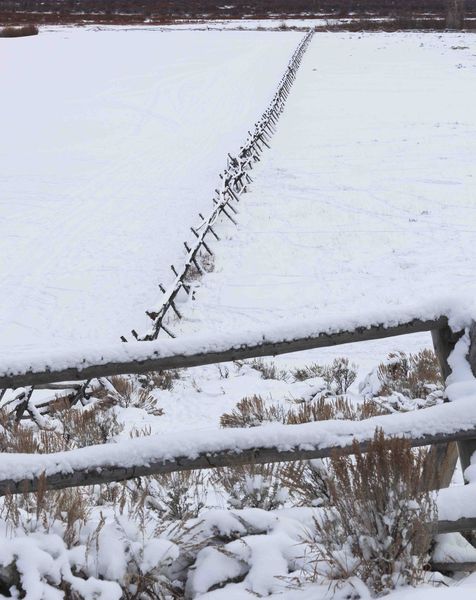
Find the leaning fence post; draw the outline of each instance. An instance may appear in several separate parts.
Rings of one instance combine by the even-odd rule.
[[[458,443],[453,442],[446,444],[440,444],[432,446],[430,458],[434,460],[435,468],[438,474],[438,485],[442,488],[449,486],[455,469],[458,458],[458,453],[461,459],[461,450]],[[439,363],[442,376],[445,382],[451,373],[451,369],[448,363],[448,359],[456,344],[464,332],[453,332],[447,323],[442,328],[431,330],[434,349],[436,355]]]

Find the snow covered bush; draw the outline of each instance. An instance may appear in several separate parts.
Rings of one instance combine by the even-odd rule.
[[[274,403],[267,405],[265,401],[261,396],[255,395],[243,398],[230,413],[224,413],[219,420],[222,427],[253,427],[261,425],[268,422],[285,422],[287,413],[285,408],[281,405]]]
[[[160,475],[151,478],[147,483],[148,503],[150,507],[157,511],[162,519],[167,520],[186,520],[192,518],[197,517],[204,506],[206,501],[206,495],[205,480],[203,471],[181,471],[173,473]]]
[[[315,460],[291,462],[283,466],[280,476],[284,486],[288,489],[294,505],[303,506],[315,506],[328,505],[330,500],[330,493],[327,485],[328,475],[328,461],[325,459],[315,459]]]
[[[265,360],[262,358],[256,358],[244,363],[253,369],[259,372],[262,378],[268,380],[286,380],[288,377],[288,373],[285,369],[281,369],[271,360]]]
[[[151,371],[138,376],[138,380],[143,387],[151,392],[155,389],[166,390],[172,390],[174,387],[176,382],[181,379],[182,373],[180,369],[167,369],[169,370]]]
[[[115,376],[113,377],[100,379],[101,386],[94,391],[94,396],[114,406],[119,406],[123,408],[133,407],[142,409],[155,416],[159,416],[163,414],[163,410],[157,404],[157,399],[151,392],[151,387],[143,387],[137,378],[132,376]],[[174,380],[168,376],[164,379],[164,375],[155,374],[155,382],[163,385],[165,381],[170,382]],[[153,385],[154,379],[150,378]]]
[[[228,504],[232,508],[260,508],[266,510],[274,510],[282,506],[289,499],[289,493],[282,481],[281,474],[283,465],[279,463],[269,463],[267,464],[255,464],[217,469],[212,476],[212,482],[216,489],[222,489]]]
[[[330,365],[322,366],[317,363],[313,363],[307,366],[295,368],[291,373],[296,381],[303,381],[314,378],[319,377],[323,379],[330,390],[336,395],[341,395],[346,393],[349,388],[354,382],[357,376],[357,365],[350,363],[349,359],[345,357],[337,357]]]
[[[97,403],[86,407],[73,407],[55,411],[52,416],[56,421],[60,423],[60,427],[57,431],[57,436],[60,431],[65,444],[65,449],[108,443],[122,432],[124,427],[120,424],[114,411],[108,408],[101,403]]]
[[[375,596],[382,595],[401,585],[414,585],[422,580],[424,571],[429,559],[429,550],[432,537],[431,523],[436,520],[436,510],[428,479],[432,469],[428,467],[427,450],[412,450],[407,440],[396,438],[386,439],[381,431],[377,431],[365,454],[358,443],[354,442],[354,457],[336,455],[331,459],[326,481],[331,507],[315,520],[315,531],[312,543],[313,551],[310,556],[310,569],[316,577],[324,577],[334,581],[343,581],[355,577],[364,582]]]
[[[443,401],[444,386],[439,365],[435,353],[427,348],[416,354],[408,354],[404,352],[390,353],[386,361],[382,363],[368,375],[361,384],[359,389],[360,393],[366,397],[378,397],[380,403],[391,411],[405,411],[418,409],[438,403]]]

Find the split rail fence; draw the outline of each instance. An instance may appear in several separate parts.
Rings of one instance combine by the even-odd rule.
[[[119,481],[155,474],[238,465],[305,460],[329,457],[335,451],[352,454],[352,441],[357,438],[363,451],[372,439],[377,421],[387,435],[407,437],[413,447],[433,445],[440,467],[447,469],[441,481],[442,488],[449,485],[458,455],[464,470],[469,466],[472,454],[476,451],[476,408],[467,412],[467,403],[461,409],[458,402],[450,402],[410,413],[388,415],[358,422],[345,421],[333,422],[337,442],[330,445],[326,422],[301,425],[278,425],[271,438],[267,438],[263,428],[224,430],[211,443],[192,437],[183,445],[170,443],[176,437],[156,436],[48,455],[22,455],[18,465],[14,454],[3,454],[0,469],[0,494],[32,492],[45,484],[49,490]],[[12,365],[0,371],[0,387],[9,388],[55,384],[62,389],[73,382],[121,374],[143,373],[147,371],[190,367],[366,341],[424,331],[431,331],[436,353],[445,379],[452,373],[448,359],[465,331],[453,332],[445,316],[426,320],[419,318],[391,326],[380,323],[349,329],[332,326],[301,336],[272,332],[255,336],[243,333],[213,341],[200,337],[120,345],[116,348],[95,349],[80,355],[73,352]],[[476,531],[476,509],[473,513],[454,520],[438,521],[438,532]],[[474,376],[476,372],[476,327],[473,323],[467,329],[470,342],[467,359]],[[418,419],[421,425],[416,436],[411,433],[412,419]],[[459,491],[473,493],[471,486],[460,486]],[[442,429],[435,430],[435,416]],[[444,493],[449,493],[456,488],[448,488]],[[431,423],[425,431],[425,422]],[[462,565],[453,565],[454,570]]]
[[[196,240],[192,244],[184,243],[187,254],[184,264],[178,269],[171,265],[175,279],[168,289],[159,286],[164,295],[160,306],[155,310],[145,311],[153,322],[152,330],[142,337],[133,329],[132,334],[136,340],[148,341],[157,339],[161,329],[171,337],[176,337],[166,323],[166,316],[171,309],[179,319],[181,315],[175,301],[182,289],[188,295],[191,291],[187,279],[194,267],[198,273],[203,274],[204,270],[198,257],[202,251],[209,255],[213,254],[207,239],[211,235],[218,241],[219,237],[213,227],[222,214],[236,225],[235,215],[238,213],[233,203],[240,201],[240,196],[247,192],[247,185],[252,182],[250,172],[259,160],[264,148],[270,148],[269,144],[279,118],[283,111],[304,54],[311,41],[314,32],[312,28],[303,38],[291,57],[271,102],[255,125],[254,130],[248,132],[248,138],[235,157],[228,153],[228,165],[224,172],[220,174],[221,184],[220,188],[215,190],[214,207],[210,214],[206,217],[199,213],[201,223],[195,228],[190,228]],[[127,341],[123,335],[122,340]]]
[[[263,150],[270,147],[269,143],[285,105],[300,65],[314,33],[314,29],[310,29],[300,42],[291,57],[269,105],[255,125],[253,131],[248,131],[248,138],[235,157],[228,153],[227,168],[220,174],[221,186],[215,190],[216,195],[213,199],[214,208],[206,218],[199,212],[201,221],[198,226],[190,228],[195,240],[192,244],[184,242],[186,253],[185,261],[181,267],[170,266],[175,278],[167,290],[162,284],[158,284],[163,296],[160,306],[145,313],[153,322],[151,330],[143,336],[139,335],[135,329],[131,331],[133,338],[138,341],[151,341],[157,339],[162,330],[171,338],[176,338],[166,318],[171,310],[179,320],[182,316],[177,306],[177,297],[182,291],[188,295],[192,293],[189,278],[194,268],[198,274],[204,275],[202,252],[209,256],[213,256],[210,234],[216,241],[221,240],[214,227],[222,214],[236,225],[237,210],[234,205],[247,190],[247,186],[252,182],[251,171],[255,163],[259,162]],[[69,382],[60,386],[44,382],[21,391],[14,400],[17,419],[31,418],[37,420],[49,410],[56,397],[56,395],[34,406],[31,401],[34,389],[44,389],[69,391],[66,401],[73,405],[87,398],[91,390],[91,378],[79,383]],[[0,403],[8,389],[0,387]],[[127,342],[126,336],[121,336],[122,342]]]
[[[176,279],[166,292],[159,308],[148,313],[153,321],[152,331],[141,338],[133,331],[134,338],[144,343],[121,344],[113,348],[96,348],[81,355],[76,352],[11,364],[0,370],[0,402],[8,390],[20,390],[12,403],[17,420],[27,413],[35,419],[48,409],[50,403],[32,404],[32,389],[72,390],[69,403],[73,404],[82,398],[92,380],[110,376],[189,367],[282,354],[427,331],[431,333],[444,380],[452,373],[449,358],[465,331],[452,332],[446,316],[426,319],[416,318],[390,326],[382,322],[351,328],[332,326],[300,335],[271,331],[261,335],[235,334],[216,341],[202,338],[156,340],[161,329],[174,338],[164,321],[170,308],[180,317],[175,301],[180,291],[191,292],[186,280],[191,268],[202,270],[198,258],[202,249],[211,254],[206,238],[210,234],[219,239],[213,225],[222,213],[233,222],[233,201],[238,201],[251,180],[249,172],[268,142],[288,96],[298,68],[313,33],[309,31],[296,49],[271,103],[236,157],[229,156],[228,167],[222,176],[222,186],[217,192],[214,209],[193,232],[196,238],[193,247],[187,247],[187,258],[181,270],[173,269]],[[329,457],[335,450],[351,454],[353,440],[357,438],[363,451],[373,439],[375,418],[358,422],[342,421],[336,431],[338,442],[327,444],[327,422],[302,425],[280,425],[273,429],[273,436],[267,438],[262,428],[220,432],[209,444],[197,437],[186,444],[171,444],[171,438],[159,436],[47,455],[3,454],[0,466],[0,495],[31,492],[46,485],[47,489],[58,489],[119,481],[161,473],[248,464],[294,461]],[[449,403],[417,411],[431,422],[437,417],[441,419],[441,429],[420,427],[417,435],[411,435],[411,417],[417,413],[395,414],[376,418],[387,435],[406,437],[414,447],[432,445],[443,472],[440,482],[442,487],[449,485],[458,455],[464,470],[468,467],[476,446],[476,398],[474,410],[458,418],[458,403]],[[476,505],[474,513],[454,520],[439,520],[438,532],[476,531]],[[468,323],[470,343],[467,357],[472,373],[476,376],[476,325]],[[464,564],[465,569],[474,569],[475,565]],[[453,565],[454,570],[464,565]]]

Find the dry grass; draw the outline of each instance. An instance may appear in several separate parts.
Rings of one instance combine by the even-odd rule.
[[[429,349],[425,349],[416,354],[407,354],[403,352],[393,353],[389,354],[387,361],[379,365],[377,373],[382,385],[380,392],[381,395],[390,395],[394,392],[398,392],[412,399],[424,399],[437,388],[442,389],[443,385],[440,368],[435,353]]]
[[[270,422],[286,422],[287,410],[280,405],[274,404],[267,406],[262,397],[258,395],[252,396],[243,398],[230,413],[224,413],[220,419],[220,425],[226,428],[255,427]]]
[[[163,414],[163,409],[157,405],[157,400],[151,393],[150,389],[141,385],[137,379],[130,377],[115,376],[107,379],[101,379],[102,386],[95,390],[94,396],[112,405],[117,405],[123,408],[133,407],[142,409],[155,416],[159,416]],[[151,373],[157,383],[170,386],[174,377],[167,372]]]
[[[10,26],[0,29],[0,37],[8,38],[21,37],[29,36],[38,35],[39,31],[38,26],[31,24],[17,27]]]
[[[436,518],[436,508],[431,494],[426,490],[433,486],[428,477],[428,452],[424,450],[413,451],[407,440],[395,438],[386,439],[381,431],[377,431],[367,451],[363,453],[358,443],[354,442],[354,458],[335,454],[330,460],[330,465],[325,480],[332,508],[315,521],[316,534],[312,541],[315,576],[323,575],[332,580],[347,580],[352,577],[359,577],[375,595],[381,595],[400,585],[414,585],[422,580],[427,563],[432,534],[431,528],[424,524],[434,522]]]
[[[278,463],[269,463],[267,464],[255,464],[233,467],[222,468],[214,470],[211,481],[215,488],[221,488],[224,492],[229,506],[234,509],[253,508],[259,508],[265,510],[274,510],[283,506],[289,495],[283,484],[281,473],[282,465]]]

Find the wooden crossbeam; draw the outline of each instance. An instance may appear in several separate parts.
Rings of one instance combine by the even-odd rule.
[[[426,320],[417,319],[389,326],[379,323],[358,327],[352,330],[341,329],[333,327],[307,335],[294,336],[288,331],[281,336],[271,331],[268,335],[261,335],[258,342],[247,343],[247,334],[237,334],[215,343],[200,336],[157,342],[142,342],[134,346],[123,344],[114,348],[95,348],[89,356],[80,357],[77,353],[65,354],[59,357],[60,367],[55,366],[55,361],[41,360],[41,366],[31,367],[28,361],[0,371],[0,389],[67,381],[77,381],[109,376],[179,368],[185,368],[258,357],[272,356],[313,349],[385,338],[402,335],[435,330],[447,327],[448,321],[444,315],[436,318]]]
[[[91,461],[86,468],[82,464],[77,468],[67,458],[73,456],[80,457],[83,449],[87,451],[92,447],[44,456],[46,473],[15,479],[0,480],[0,495],[33,492],[42,487],[52,490],[108,483],[133,479],[139,477],[182,471],[198,470],[250,464],[258,464],[327,458],[337,451],[343,454],[353,454],[352,444],[339,447],[335,445],[328,447],[322,447],[317,443],[313,447],[308,442],[305,448],[293,447],[284,450],[278,446],[264,447],[256,447],[235,451],[232,446],[218,452],[197,453],[192,459],[186,456],[176,456],[170,459],[157,459],[152,456],[145,458],[138,448],[139,441],[130,446],[131,453],[138,456],[136,463],[125,467],[115,463],[114,455],[108,456],[108,446],[102,446],[104,452],[96,456],[96,464]],[[423,435],[409,441],[413,447],[418,447],[474,438],[476,434],[476,427],[471,429],[439,434]],[[373,436],[360,441],[360,449],[365,452]],[[113,454],[121,444],[116,444],[111,449]],[[445,522],[446,531],[450,531],[450,522]],[[36,455],[35,459],[39,465],[42,457]],[[288,425],[282,427],[297,427]]]

